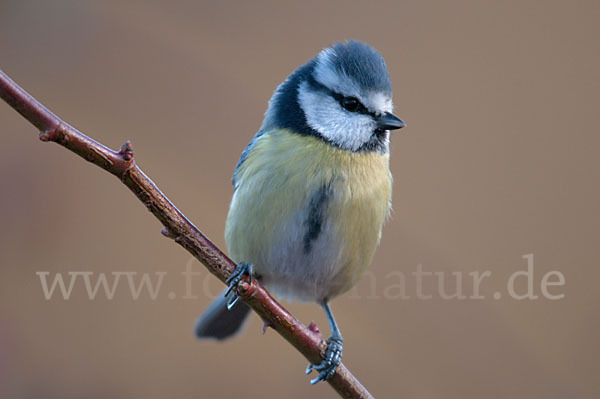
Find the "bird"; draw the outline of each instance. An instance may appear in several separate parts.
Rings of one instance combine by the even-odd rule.
[[[222,340],[237,334],[251,309],[238,299],[233,288],[245,276],[258,279],[270,292],[283,299],[317,303],[324,309],[331,331],[324,360],[318,365],[309,364],[305,373],[319,372],[312,384],[331,378],[340,363],[343,349],[343,338],[330,306],[330,301],[353,287],[371,262],[381,237],[382,228],[391,212],[392,177],[389,167],[390,131],[405,127],[405,122],[393,114],[392,85],[384,58],[376,49],[361,41],[347,40],[329,45],[307,62],[299,67],[277,87],[269,101],[261,127],[243,151],[233,174],[233,192],[225,228],[225,239],[230,256],[238,265],[227,281],[229,288],[200,316],[195,329],[196,337]]]

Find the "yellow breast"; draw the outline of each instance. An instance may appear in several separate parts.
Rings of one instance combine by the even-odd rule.
[[[315,137],[298,135],[284,130],[267,132],[257,139],[236,175],[237,186],[231,205],[226,227],[226,240],[230,254],[235,261],[252,262],[267,284],[280,287],[280,291],[302,299],[316,300],[341,294],[352,287],[369,264],[379,241],[383,224],[389,213],[391,196],[391,175],[389,171],[389,155],[377,153],[354,153],[336,148]],[[315,192],[325,185],[330,185],[330,194],[323,215],[324,219],[319,244],[314,246],[310,254],[303,251],[302,238],[306,231],[306,211]]]

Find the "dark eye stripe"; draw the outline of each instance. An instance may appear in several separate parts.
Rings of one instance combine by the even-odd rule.
[[[343,101],[349,98],[356,99],[358,105],[357,110],[349,112],[354,112],[372,116],[373,118],[377,118],[377,114],[369,110],[364,104],[354,97],[346,97],[342,94],[334,91],[328,88],[319,82],[310,75],[307,79],[308,83],[314,88],[323,92],[327,93],[331,96],[343,106]]]
[[[377,116],[373,112],[369,111],[357,98],[353,97],[346,97],[343,95],[339,93],[329,90],[330,93],[332,97],[338,101],[342,107],[346,109],[350,112],[354,112],[373,116],[373,117]],[[350,100],[350,99],[354,100],[357,102],[357,106],[355,110],[351,110],[346,108],[344,105],[344,101]]]

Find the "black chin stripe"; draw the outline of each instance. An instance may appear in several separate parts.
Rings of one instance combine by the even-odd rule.
[[[370,139],[359,148],[356,152],[371,152],[376,151],[384,155],[388,150],[386,143],[390,132],[385,131],[383,134],[375,132],[371,135]]]

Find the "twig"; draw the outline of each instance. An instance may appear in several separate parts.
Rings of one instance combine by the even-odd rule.
[[[209,271],[223,282],[235,270],[235,264],[185,217],[141,170],[136,164],[131,143],[127,141],[118,152],[112,150],[86,136],[60,119],[32,97],[0,70],[0,97],[41,131],[39,138],[43,141],[52,141],[59,144],[118,177],[164,226],[162,233],[166,236],[173,239],[207,267]],[[238,294],[263,320],[266,324],[275,330],[311,362],[318,364],[324,356],[326,344],[318,330],[312,323],[308,328],[295,318],[274,299],[255,278],[251,284],[248,280],[242,280],[237,287]],[[344,365],[340,364],[332,378],[327,381],[343,398],[372,398],[372,396],[348,370]]]

